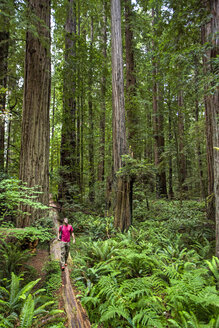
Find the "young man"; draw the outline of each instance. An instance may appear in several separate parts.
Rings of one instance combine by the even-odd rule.
[[[68,224],[68,219],[66,218],[64,218],[63,225],[62,225],[59,227],[58,238],[61,242],[61,267],[63,272],[65,268],[66,265],[67,267],[67,261],[69,253],[70,247],[70,241],[71,235],[73,239],[73,243],[75,243],[75,237],[73,232],[73,228],[72,226]],[[61,240],[60,237],[60,232],[61,234]]]

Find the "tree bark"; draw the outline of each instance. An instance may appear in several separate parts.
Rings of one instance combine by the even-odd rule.
[[[122,155],[127,154],[127,146],[125,122],[124,88],[123,71],[122,46],[121,27],[121,11],[120,0],[111,0],[111,22],[112,44],[112,81],[113,103],[113,150],[114,172],[114,176],[123,165],[122,160]],[[122,231],[127,230],[131,223],[131,213],[130,194],[131,188],[129,178],[121,177],[116,179],[115,184],[116,188],[115,192],[116,196],[115,213],[115,218],[114,225]]]
[[[207,218],[215,222],[215,202],[214,181],[215,177],[214,176],[214,169],[213,146],[213,129],[212,106],[212,98],[208,91],[210,85],[205,85],[205,94],[204,98],[205,108],[206,145],[207,161],[208,183],[207,209]],[[202,29],[202,43],[211,42],[210,37],[211,33],[211,18]],[[203,59],[204,72],[207,76],[211,71],[211,67],[210,63],[211,55],[211,50],[209,46]],[[207,5],[207,9],[210,14],[210,1],[204,4]]]
[[[1,14],[0,17],[0,171],[4,171],[4,157],[5,129],[5,117],[6,109],[5,111],[6,103],[6,98],[7,76],[7,67],[9,43],[9,33],[8,18]]]
[[[195,92],[196,96],[195,101],[195,120],[197,125],[196,126],[197,137],[196,142],[196,149],[198,162],[199,174],[199,179],[200,193],[200,197],[203,199],[205,199],[206,195],[205,194],[205,186],[203,172],[203,167],[202,158],[201,145],[199,135],[199,129],[198,125],[199,119],[199,109],[198,90],[198,60],[199,59],[195,58]]]
[[[91,33],[90,50],[89,65],[90,63],[88,82],[89,87],[88,94],[88,98],[89,118],[89,174],[90,172],[89,179],[89,198],[90,202],[93,202],[95,198],[95,191],[94,187],[95,181],[94,157],[94,122],[93,101],[92,94],[93,74],[93,16],[91,19]]]
[[[208,94],[206,103],[208,111],[210,114],[211,123],[213,135],[213,163],[212,165],[214,169],[214,184],[215,206],[215,211],[216,233],[216,255],[219,259],[219,149],[218,151],[219,145],[219,92],[218,87],[216,83],[216,77],[211,86],[211,93]],[[218,73],[217,70],[217,66],[214,62],[219,54],[219,37],[218,33],[219,29],[219,0],[209,0],[208,2],[210,14],[210,20],[206,27],[206,39],[211,45],[210,51],[208,51],[207,56],[206,70],[210,71],[214,76]]]
[[[155,41],[153,39],[152,46],[154,54],[152,59],[153,71],[153,115],[154,149],[154,155],[155,165],[157,169],[156,178],[156,193],[158,198],[163,197],[167,197],[166,178],[165,168],[161,167],[162,161],[162,157],[164,150],[165,142],[164,138],[163,125],[163,120],[162,105],[162,100],[161,93],[159,89],[159,84],[157,80],[158,70],[158,66],[157,59],[155,55],[155,51],[156,47]],[[153,26],[155,23],[155,10],[152,8]]]
[[[181,89],[178,94],[178,132],[179,140],[178,144],[179,148],[179,160],[178,165],[179,163],[178,170],[178,178],[179,182],[180,198],[185,198],[185,193],[186,193],[188,189],[186,183],[187,172],[186,163],[186,159],[184,151],[184,124],[183,105],[183,93]]]
[[[171,146],[173,138],[172,127],[172,117],[171,100],[171,96],[170,89],[169,87],[168,104],[168,125],[169,135],[168,133],[169,141],[169,146]],[[173,199],[174,198],[173,185],[173,171],[172,158],[172,154],[170,154],[169,157],[169,189],[168,191],[169,199]]]
[[[59,185],[59,200],[65,200],[70,201],[78,196],[77,185],[77,180],[78,172],[76,154],[76,82],[76,71],[75,66],[76,46],[75,42],[76,30],[76,8],[75,0],[68,0],[67,13],[65,28],[65,61],[63,85],[63,110],[62,133],[61,137],[60,170],[61,181]]]
[[[106,105],[106,84],[107,62],[107,15],[106,10],[107,2],[104,0],[103,7],[103,11],[104,11],[103,15],[102,30],[102,50],[103,62],[104,62],[103,66],[101,84],[101,104],[100,125],[100,146],[99,150],[100,158],[98,165],[98,180],[103,182],[104,180],[105,168],[105,127]]]
[[[26,52],[25,65],[24,88],[23,110],[22,127],[21,150],[20,159],[20,179],[27,184],[28,187],[39,186],[39,190],[43,193],[39,196],[38,200],[47,205],[49,201],[49,116],[50,94],[50,1],[38,0],[28,0],[30,12],[38,17],[35,23],[38,35],[37,37],[28,29],[26,39]],[[26,216],[18,218],[17,223],[17,227],[24,227],[30,225],[33,220],[38,218],[43,214],[41,210],[34,210],[25,205],[22,209],[31,213],[32,216]]]
[[[135,67],[133,37],[133,16],[131,0],[125,0],[125,38],[126,60],[126,107],[127,117],[128,137],[129,147],[131,147],[131,153],[133,153],[133,157],[140,158],[139,139],[138,134],[139,136],[138,111],[136,99],[136,80]]]

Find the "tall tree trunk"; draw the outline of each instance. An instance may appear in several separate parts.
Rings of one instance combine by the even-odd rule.
[[[25,65],[24,88],[23,111],[22,126],[21,151],[20,158],[20,179],[30,187],[37,185],[42,193],[38,199],[44,204],[48,204],[49,198],[49,116],[50,94],[50,1],[38,0],[29,0],[28,3],[30,12],[38,18],[32,23],[36,25],[38,36],[36,37],[31,31],[27,31],[26,40],[26,52]],[[25,205],[22,209],[31,213],[33,216],[26,216],[18,218],[17,222],[17,226],[22,227],[28,226],[33,220],[38,218],[42,215],[42,211],[38,210],[34,210]]]
[[[76,46],[75,42],[76,30],[76,8],[75,0],[68,0],[67,13],[65,28],[65,65],[64,69],[63,92],[63,114],[62,131],[61,142],[60,171],[61,181],[59,185],[59,199],[70,201],[78,195],[78,191],[76,190],[77,182],[77,174],[76,143],[76,89],[76,71],[75,66]]]
[[[6,97],[7,77],[7,62],[8,58],[9,38],[9,33],[8,18],[1,14],[0,17],[0,171],[4,171],[4,153],[5,131],[5,115]]]
[[[91,32],[90,51],[90,55],[89,62],[90,66],[89,71],[89,79],[88,86],[89,84],[88,97],[89,118],[89,174],[89,198],[90,202],[93,202],[95,198],[95,191],[94,187],[95,181],[94,158],[94,119],[93,114],[94,116],[93,109],[92,89],[93,79],[93,16],[91,19]]]
[[[212,179],[210,187],[213,188],[215,199],[215,212],[213,212],[213,204],[211,207],[212,212],[209,213],[211,220],[215,215],[216,229],[216,256],[219,257],[219,149],[219,103],[219,91],[215,80],[210,87],[211,87],[211,92],[212,93],[208,92],[205,97],[206,120],[207,136],[207,147],[210,147],[209,152],[210,152],[208,160],[209,170],[209,178]],[[213,73],[216,77],[217,71],[217,66],[215,61],[219,54],[219,37],[218,33],[219,29],[219,0],[207,0],[207,8],[210,14],[210,21],[206,24],[204,34],[204,42],[208,42],[212,45],[208,49],[206,59],[204,63],[205,71],[207,73]],[[212,133],[213,139],[210,138],[210,131]]]
[[[153,68],[153,119],[154,141],[154,153],[155,165],[157,169],[156,178],[156,191],[157,197],[167,197],[166,179],[166,175],[165,170],[161,165],[162,161],[162,157],[164,150],[164,144],[163,123],[162,102],[161,93],[159,89],[159,85],[157,80],[158,70],[158,66],[157,59],[155,53],[156,45],[154,39],[152,45],[154,54],[152,62]],[[155,10],[152,8],[153,26],[155,23]]]
[[[168,133],[169,141],[169,146],[171,146],[173,138],[172,127],[172,117],[171,100],[170,88],[169,86],[168,104],[168,125],[169,135]],[[172,155],[170,152],[169,159],[169,189],[168,194],[170,199],[172,199],[174,198],[173,185],[173,174],[172,159]]]
[[[113,103],[113,153],[115,181],[115,191],[116,195],[115,208],[115,218],[114,225],[122,231],[127,230],[131,223],[131,203],[130,199],[131,189],[129,178],[123,177],[116,177],[116,173],[122,166],[122,155],[127,154],[127,145],[125,123],[124,87],[123,72],[122,46],[121,27],[121,9],[120,0],[111,0],[111,22],[112,44],[112,81]]]
[[[104,64],[103,66],[101,84],[101,104],[100,125],[100,144],[99,153],[100,159],[98,165],[98,180],[100,181],[104,181],[105,167],[105,127],[106,105],[106,83],[107,61],[107,15],[106,10],[107,2],[104,0],[103,7],[103,11],[102,34],[102,52]]]
[[[214,139],[213,137],[214,153],[214,188],[215,196],[216,218],[216,255],[219,259],[219,148],[219,91],[218,86],[214,85],[214,93],[212,96],[212,107],[213,129],[213,133]],[[211,8],[211,12],[212,16],[211,21],[212,43],[213,47],[211,52],[211,56],[212,62],[218,58],[219,52],[219,0],[210,0]],[[215,70],[216,65],[212,64],[211,69],[212,73],[217,74],[219,72]]]
[[[51,138],[51,150],[52,148],[51,157],[51,162],[50,166],[51,174],[51,178],[53,177],[54,163],[54,137],[55,121],[55,100],[56,102],[55,95],[55,87],[54,85],[53,93],[53,97],[52,114],[52,121]]]
[[[209,85],[205,85],[205,94],[204,98],[205,108],[205,115],[206,137],[206,144],[207,162],[208,184],[207,208],[207,218],[215,222],[215,205],[214,182],[214,170],[213,147],[213,127],[211,101],[211,97],[208,91]],[[208,74],[211,72],[210,62],[211,54],[211,50],[209,46],[204,57],[203,55],[204,72],[206,76]],[[202,29],[202,43],[205,44],[210,39],[211,31],[211,18]],[[208,5],[206,9],[210,12],[210,1],[203,3]]]
[[[11,132],[11,118],[8,123],[7,136],[7,141],[6,154],[6,158],[5,171],[7,175],[9,170],[10,152],[10,148]]]
[[[179,163],[178,170],[179,187],[180,193],[180,199],[185,198],[185,193],[186,193],[188,189],[185,183],[186,183],[187,172],[186,165],[186,159],[184,147],[184,124],[183,105],[183,94],[182,90],[180,90],[178,96],[178,132],[179,140],[178,144],[179,150],[179,160],[178,165]]]
[[[140,144],[138,136],[139,132],[138,112],[136,98],[136,85],[135,62],[134,58],[133,31],[133,16],[131,0],[125,0],[125,37],[126,59],[126,107],[127,117],[128,137],[129,147],[131,147],[131,151],[135,157],[140,158]]]
[[[77,175],[77,179],[80,191],[81,191],[81,183],[80,164],[80,159],[81,139],[81,132],[80,128],[81,124],[81,104],[80,100],[81,82],[81,72],[80,65],[77,65],[77,109],[78,107],[77,114],[77,142],[76,157]],[[80,0],[79,1],[77,0],[77,49],[80,49],[81,25]]]
[[[199,120],[199,109],[198,90],[198,60],[199,59],[195,58],[195,92],[196,96],[195,101],[195,120],[197,125],[196,126],[197,135],[196,144],[196,149],[198,160],[199,176],[200,196],[203,199],[205,199],[206,195],[205,194],[205,186],[204,181],[203,170],[202,157],[200,140],[199,135],[200,135],[199,130],[198,124]]]

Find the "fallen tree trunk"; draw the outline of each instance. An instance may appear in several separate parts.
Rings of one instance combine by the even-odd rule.
[[[62,274],[62,295],[64,302],[65,306],[65,310],[68,318],[68,328],[90,328],[91,326],[89,321],[88,316],[85,310],[77,299],[74,291],[71,284],[69,270],[67,266]],[[54,240],[50,246],[50,250],[51,258],[54,260],[60,261],[60,245],[58,240]],[[58,215],[54,204],[49,204],[53,206],[52,207],[51,212],[53,219],[55,230],[58,235],[58,230],[59,224],[58,219]],[[72,261],[70,255],[68,259],[68,264],[71,265]]]

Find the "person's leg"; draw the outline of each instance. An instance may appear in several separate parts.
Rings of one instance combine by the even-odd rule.
[[[66,248],[65,244],[67,244],[61,241],[60,243],[61,249],[61,267],[63,268],[65,265]]]
[[[67,244],[66,242],[65,249],[65,264],[67,264],[67,261],[70,249],[70,242],[68,242]]]

